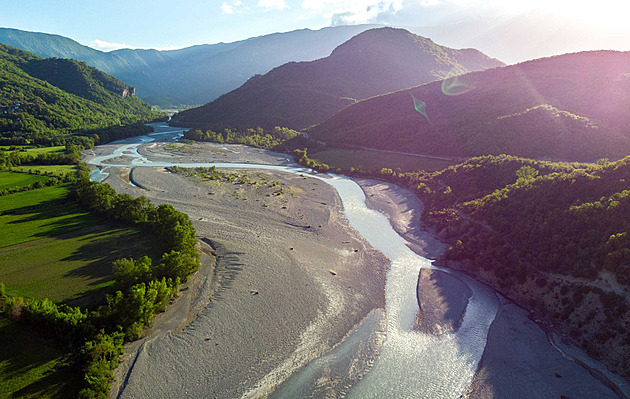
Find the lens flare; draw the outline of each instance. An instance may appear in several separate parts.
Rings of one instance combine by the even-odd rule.
[[[415,98],[412,93],[410,93],[413,100],[414,107],[416,111],[423,115],[427,120],[430,120],[427,114],[426,107],[426,103]]]
[[[450,96],[458,96],[469,92],[474,89],[474,86],[464,82],[462,82],[458,76],[453,76],[447,78],[443,80],[441,86],[443,94]]]

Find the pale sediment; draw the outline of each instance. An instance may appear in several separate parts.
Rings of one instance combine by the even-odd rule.
[[[201,310],[185,328],[160,329],[161,320],[157,318],[155,328],[158,332],[128,347],[126,359],[118,372],[123,389],[115,390],[112,397],[239,397],[247,394],[255,397],[267,395],[296,370],[330,350],[374,309],[384,308],[384,289],[387,260],[352,229],[342,213],[341,202],[335,191],[323,181],[280,172],[262,171],[287,189],[283,195],[260,196],[254,189],[229,183],[211,185],[159,169],[136,166],[133,179],[149,190],[131,186],[112,172],[106,181],[119,192],[147,196],[156,204],[169,203],[190,216],[200,238],[218,243],[216,272],[210,267],[201,269],[191,280],[200,279],[209,287],[213,286],[212,277],[223,271],[223,279],[210,296],[203,296]],[[140,147],[140,153],[177,162],[191,162],[182,156],[174,156],[161,150],[161,143],[149,143]],[[194,161],[205,162],[222,161],[224,150],[194,154]],[[253,150],[256,161],[264,163],[267,152],[238,147],[239,156],[249,160],[249,155],[240,153]],[[283,164],[285,158],[267,158],[267,163]],[[256,177],[256,171],[246,171]],[[181,312],[192,313],[184,307]]]
[[[464,398],[473,399],[585,398],[616,398],[621,397],[585,368],[567,358],[549,343],[546,333],[535,323],[529,319],[526,311],[502,297],[498,313],[489,330],[486,346],[471,385]],[[432,258],[438,258],[446,246],[438,241],[431,231],[423,230],[420,220],[422,209],[421,202],[410,191],[385,182],[362,179],[360,183],[366,193],[368,206],[386,214],[395,230],[405,238],[409,247],[421,255]],[[467,303],[466,295],[458,284],[440,284],[439,290],[431,279],[435,276],[448,274],[434,271],[422,270],[419,279],[418,294],[420,305],[432,302],[439,303],[432,315],[434,319],[429,325],[434,327],[425,332],[435,333],[440,331],[435,326],[452,326],[452,320],[459,320],[459,307]],[[449,317],[440,306],[445,301],[452,303],[454,307]]]
[[[465,311],[472,293],[470,288],[458,278],[447,273],[438,270],[422,269],[419,275],[417,289],[417,294],[419,309],[416,329],[421,332],[438,335],[456,332],[461,325]]]

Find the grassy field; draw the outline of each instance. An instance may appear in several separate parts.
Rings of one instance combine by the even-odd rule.
[[[44,176],[31,175],[23,173],[16,173],[12,172],[0,171],[0,190],[9,189],[13,189],[18,188],[25,187],[37,182],[43,182],[49,179]]]
[[[76,172],[79,168],[75,165],[25,165],[23,166],[16,166],[11,169],[21,171],[27,171],[31,170],[33,171],[37,171],[41,173],[50,173],[55,176],[61,176],[70,173]]]
[[[46,298],[75,305],[88,306],[102,302],[106,289],[113,285],[112,274],[112,261],[125,257],[138,258],[146,254],[155,259],[160,255],[157,245],[152,244],[151,236],[141,229],[127,226],[119,226],[108,223],[102,223],[92,227],[79,229],[67,234],[35,240],[0,248],[0,275],[0,281],[6,283],[6,292],[13,295]]]
[[[86,211],[73,201],[66,198],[69,192],[70,184],[64,184],[0,197],[0,241],[0,248],[25,242],[67,233],[82,228],[86,228],[100,223],[100,219]]]
[[[65,146],[42,147],[24,146],[11,146],[17,148],[20,154],[38,155],[40,154],[49,152],[54,153],[61,153],[65,151]],[[9,146],[0,146],[0,150],[6,151],[11,147]]]
[[[46,342],[37,334],[29,328],[0,316],[0,398],[69,398],[76,397],[80,382],[78,377],[80,374],[66,366],[67,356],[64,352]]]
[[[352,167],[370,170],[379,170],[383,168],[395,169],[399,168],[403,171],[413,171],[418,170],[435,171],[443,169],[457,162],[416,156],[395,154],[356,149],[329,148],[309,155],[309,157],[319,162],[328,164],[332,170],[339,168],[348,170]]]
[[[60,185],[0,197],[0,228],[3,233],[0,237],[0,280],[6,284],[7,292],[13,295],[43,297],[65,302],[79,300],[76,304],[89,305],[101,299],[103,291],[112,284],[111,265],[114,260],[124,257],[139,257],[146,254],[155,258],[160,255],[157,246],[152,243],[150,235],[138,228],[113,224],[91,214],[67,197],[70,185]]]

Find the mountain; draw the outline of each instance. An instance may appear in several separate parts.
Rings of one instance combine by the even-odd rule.
[[[29,143],[49,144],[53,141],[63,142],[63,137],[72,133],[86,133],[113,126],[119,126],[148,121],[160,116],[148,105],[134,96],[134,88],[84,63],[73,60],[57,59],[45,59],[28,52],[0,44],[0,138],[3,143]]]
[[[87,47],[71,39],[56,35],[23,31],[15,29],[0,28],[0,42],[31,52],[43,57],[70,58],[85,62],[136,87],[138,96],[153,104],[164,106],[183,104],[193,105],[206,103],[240,86],[254,75],[265,73],[273,68],[288,62],[313,60],[329,55],[334,48],[358,33],[374,26],[372,25],[327,27],[319,30],[303,29],[285,33],[277,33],[230,43],[204,44],[171,51],[127,49],[104,52]]]
[[[628,377],[630,372],[630,239],[628,216],[630,212],[630,156],[616,162],[603,162],[599,164],[553,163],[502,155],[477,157],[435,173],[411,173],[404,176],[405,183],[414,189],[425,205],[423,221],[438,232],[440,239],[452,245],[436,263],[453,268],[462,269],[494,287],[526,309],[538,312],[534,317],[558,326],[592,356],[604,360],[610,368]]]
[[[598,51],[563,55],[531,61],[507,67],[472,73],[369,99],[350,106],[323,123],[311,129],[309,135],[330,145],[349,145],[433,155],[466,156],[504,153],[528,157],[591,161],[604,157],[617,158],[630,154],[630,113],[630,53],[607,51]]]
[[[208,125],[270,128],[277,125],[297,129],[302,129],[327,119],[340,110],[362,99],[467,72],[504,65],[500,61],[492,59],[473,49],[457,50],[440,46],[425,38],[412,34],[404,29],[380,28],[362,32],[338,47],[328,57],[309,62],[289,63],[274,69],[265,75],[253,77],[242,86],[206,105],[179,113],[174,117],[174,123],[186,126]]]

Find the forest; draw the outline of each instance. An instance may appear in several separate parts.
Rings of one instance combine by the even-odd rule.
[[[463,157],[506,154],[542,159],[593,162],[601,158],[618,159],[630,153],[630,138],[627,133],[630,78],[627,72],[630,65],[629,53],[609,51],[592,51],[538,59],[514,65],[456,76],[388,94],[370,98],[347,107],[329,119],[309,129],[308,134],[312,139],[325,142],[331,146],[350,145],[428,155]]]
[[[218,132],[211,130],[202,131],[198,129],[193,130],[189,130],[184,134],[183,138],[187,140],[234,144],[243,144],[251,146],[270,150],[279,146],[288,140],[293,139],[301,134],[297,131],[283,127],[276,126],[272,129],[265,130],[260,127],[241,130],[235,130],[228,128]]]
[[[27,52],[0,44],[0,145],[62,145],[71,137],[88,137],[97,143],[101,143],[118,138],[114,132],[124,126],[152,121],[165,115],[151,110],[151,107],[133,95],[133,88],[98,70],[78,61],[62,59],[44,59]]]
[[[155,237],[163,255],[155,264],[148,256],[136,258],[122,258],[113,262],[112,266],[115,290],[107,294],[104,303],[93,308],[84,308],[56,302],[46,298],[23,297],[7,294],[4,283],[0,283],[0,311],[4,316],[44,332],[47,339],[52,340],[72,354],[71,361],[83,376],[82,383],[78,396],[82,398],[107,398],[114,377],[113,373],[123,352],[123,343],[137,339],[151,322],[156,313],[163,311],[178,292],[180,283],[185,281],[199,266],[200,255],[196,248],[195,230],[187,215],[177,211],[170,205],[155,206],[144,197],[134,198],[126,194],[118,194],[108,185],[89,181],[87,169],[83,166],[74,180],[72,198],[98,217],[145,229],[146,233]]]
[[[381,170],[380,177],[411,187],[426,205],[422,218],[427,226],[435,230],[439,238],[451,245],[437,263],[465,271],[490,284],[525,308],[533,310],[549,323],[563,325],[566,333],[591,355],[604,360],[618,372],[628,376],[630,361],[625,355],[630,349],[630,305],[627,298],[630,287],[630,189],[630,157],[614,162],[603,159],[596,164],[555,163],[501,155],[477,157],[437,172],[398,173],[391,170]]]

